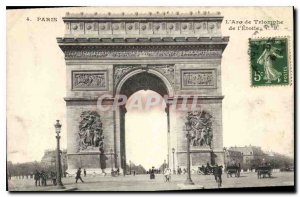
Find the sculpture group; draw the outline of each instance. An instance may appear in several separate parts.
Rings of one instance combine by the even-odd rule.
[[[100,115],[95,111],[85,111],[81,113],[81,120],[79,124],[79,146],[80,150],[84,150],[88,148],[89,147],[99,147],[99,150],[104,148],[103,147],[103,142],[104,138],[103,134],[102,123],[100,119]]]
[[[212,117],[208,112],[204,111],[197,111],[193,112],[188,112],[187,117],[187,118],[191,123],[192,130],[191,132],[192,138],[191,142],[191,146],[209,146],[211,149],[211,143],[213,138],[212,125],[212,121],[211,119]]]

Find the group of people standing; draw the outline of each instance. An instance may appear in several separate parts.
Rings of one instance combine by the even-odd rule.
[[[167,166],[164,170],[163,174],[164,176],[165,182],[170,182],[171,178],[172,170],[168,167]],[[150,168],[148,172],[150,176],[150,179],[155,179],[155,174],[159,172],[160,171],[156,170],[153,166],[151,170]]]
[[[43,169],[40,173],[37,169],[36,172],[34,174],[35,186],[47,186],[47,179],[49,178],[51,178],[52,182],[53,185],[57,185],[57,180],[56,173],[52,171],[50,173],[50,177],[49,177],[48,173],[46,173]],[[78,168],[77,172],[76,173],[75,180],[76,184],[79,179],[81,182],[85,182],[82,180],[81,173],[82,173],[81,168]],[[84,168],[84,176],[86,176],[86,171]]]
[[[35,186],[47,186],[47,182],[48,176],[47,174],[43,169],[40,173],[37,169],[36,172],[34,174]],[[216,181],[220,181],[220,185],[222,182],[222,170],[223,166],[220,166],[216,165],[214,169],[213,174],[215,177]],[[167,166],[164,170],[163,174],[164,176],[165,182],[170,182],[171,178],[172,170],[168,167]],[[84,183],[84,182],[81,176],[82,171],[81,168],[78,168],[75,178],[75,183],[77,183],[79,179],[82,183]],[[153,167],[148,171],[148,172],[150,176],[150,179],[155,179],[155,174],[159,172]],[[57,185],[56,177],[56,173],[52,171],[50,172],[50,176],[52,180],[53,185]],[[179,176],[182,172],[181,167],[180,169],[178,165],[177,174],[179,174]],[[85,169],[83,171],[85,177],[87,173]],[[183,173],[185,173],[186,169],[183,169]],[[134,174],[135,176],[135,171]]]
[[[36,171],[34,174],[35,185],[36,187],[39,186],[47,186],[47,180],[49,177],[49,176],[43,169],[41,172],[37,170]],[[53,185],[54,185],[58,184],[56,182],[56,173],[52,171],[50,173],[50,177],[52,180]]]
[[[184,168],[183,167],[183,171],[178,165],[176,173],[179,175],[184,174],[188,173],[186,172],[188,171]]]

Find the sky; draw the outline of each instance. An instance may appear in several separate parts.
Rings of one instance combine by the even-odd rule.
[[[166,160],[167,162],[167,116],[164,109],[158,105],[147,110],[144,104],[141,108],[129,107],[132,97],[140,96],[144,102],[150,96],[156,95],[162,99],[162,98],[159,94],[155,92],[150,90],[145,91],[141,90],[130,96],[128,100],[126,106],[127,111],[125,117],[125,133],[126,155],[127,163],[129,163],[129,160],[136,164],[142,164],[147,170],[153,166],[158,167]],[[138,124],[144,127],[135,126]],[[145,158],[145,154],[147,155]]]
[[[64,25],[61,20],[47,23],[37,22],[35,18],[40,16],[61,18],[70,8],[61,8],[56,11],[45,9],[39,9],[15,12],[7,10],[7,142],[8,160],[15,162],[39,161],[46,149],[54,149],[56,145],[54,125],[58,118],[62,123],[62,134],[61,142],[62,148],[66,148],[66,107],[63,98],[66,94],[66,67],[63,54],[57,45],[56,38],[64,35]],[[252,31],[230,31],[228,26],[222,24],[222,31],[224,36],[230,36],[230,40],[223,54],[222,63],[222,93],[225,97],[223,101],[223,146],[237,146],[252,145],[261,146],[263,150],[272,151],[292,156],[294,152],[294,126],[293,85],[287,86],[253,88],[250,84],[250,72],[248,52],[248,38],[254,36]],[[151,139],[147,145],[151,148],[157,140],[166,141],[161,131],[165,131],[165,115],[160,111],[152,111],[147,117],[135,112],[128,112],[126,116],[128,135],[125,140],[131,141],[133,135]],[[259,36],[293,36],[292,21],[287,19],[292,17],[292,12],[284,8],[252,9],[235,8],[234,12],[228,8],[217,8],[226,19],[246,20],[259,19],[279,19],[284,21],[284,25],[276,32],[260,32]],[[155,163],[162,163],[167,152],[161,151],[161,156],[156,159]],[[134,161],[139,156],[133,151],[128,151]],[[71,12],[81,12],[79,8],[72,8]],[[166,143],[161,143],[160,149],[165,150]],[[102,13],[108,13],[108,8],[101,8]],[[93,13],[95,9],[87,9],[87,12]],[[150,155],[156,150],[148,149]],[[142,149],[144,144],[135,144]],[[144,164],[150,166],[149,162],[145,159]],[[115,8],[109,8],[116,12],[121,12]],[[136,121],[142,123],[136,128]],[[145,8],[140,8],[141,11],[148,12]],[[135,9],[125,8],[129,12]],[[30,17],[31,21],[26,21],[26,17]],[[276,15],[280,10],[281,16]]]

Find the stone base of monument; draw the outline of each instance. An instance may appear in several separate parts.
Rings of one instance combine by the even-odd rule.
[[[187,185],[183,183],[181,184],[177,184],[178,187],[183,190],[195,190],[204,189],[204,186],[195,184],[193,185]]]

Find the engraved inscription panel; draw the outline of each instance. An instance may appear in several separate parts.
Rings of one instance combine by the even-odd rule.
[[[108,88],[108,84],[107,79],[108,81],[107,75],[107,71],[73,71],[72,74],[72,90],[107,90]]]
[[[214,69],[183,69],[185,70],[181,70],[181,88],[184,89],[188,89],[207,88],[215,88],[217,87],[216,76],[216,70]]]

